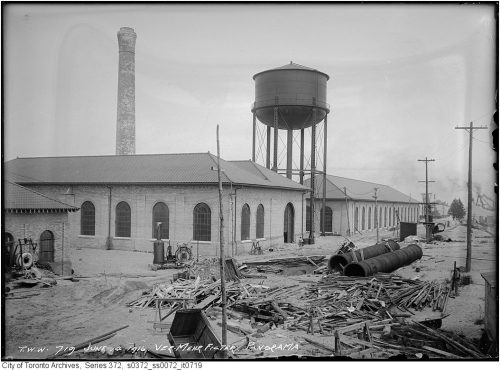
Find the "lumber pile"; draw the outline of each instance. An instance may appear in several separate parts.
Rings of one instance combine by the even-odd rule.
[[[323,277],[317,284],[311,285],[308,296],[315,305],[333,300],[338,301],[348,296],[350,303],[358,309],[364,309],[369,312],[376,310],[379,305],[386,307],[393,306],[403,311],[412,313],[411,309],[421,310],[426,307],[443,312],[446,306],[450,290],[446,283],[439,283],[435,281],[429,282],[417,280],[405,279],[393,274],[377,274],[372,277],[352,277],[329,275]]]

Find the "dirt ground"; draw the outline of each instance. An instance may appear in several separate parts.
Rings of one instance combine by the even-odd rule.
[[[58,284],[50,288],[36,290],[41,294],[29,298],[5,300],[5,317],[3,334],[5,338],[5,357],[17,359],[42,359],[57,351],[125,325],[130,325],[110,339],[99,344],[113,347],[134,345],[138,348],[147,348],[160,352],[161,346],[168,346],[167,331],[153,330],[154,308],[130,309],[125,304],[140,296],[143,290],[150,288],[156,283],[169,281],[178,270],[165,270],[151,271],[148,266],[153,260],[152,253],[80,249],[72,251],[72,261],[75,274],[82,277],[78,282],[58,279]],[[460,288],[459,295],[448,303],[446,313],[450,314],[443,322],[442,328],[466,335],[469,339],[481,337],[484,317],[484,282],[480,273],[496,270],[496,242],[493,235],[474,229],[473,236],[471,284]],[[466,227],[456,224],[440,234],[446,239],[451,238],[453,242],[420,243],[425,254],[421,260],[395,271],[403,277],[442,281],[450,278],[454,261],[460,266],[465,266],[466,248]],[[253,344],[255,349],[247,352],[254,357],[265,357],[295,355],[325,356],[326,352],[309,345],[303,338],[308,336],[299,331],[291,332],[279,327],[267,332]],[[345,239],[338,236],[318,237],[315,245],[282,244],[273,246],[273,251],[265,250],[263,255],[237,255],[238,262],[265,260],[275,258],[333,254]],[[280,286],[296,284],[306,285],[319,279],[320,275],[309,274],[289,276],[270,273],[263,283],[268,286]],[[374,244],[376,239],[374,231],[350,238],[358,248]],[[239,336],[228,331],[228,343],[244,344]],[[261,350],[258,345],[282,345],[284,349]],[[395,237],[394,232],[380,232],[380,238]],[[248,282],[262,283],[263,279],[244,279]],[[211,325],[220,333],[221,329],[215,320]],[[419,226],[418,233],[423,241],[424,229]],[[432,316],[432,312],[420,312],[419,314]],[[34,348],[30,353],[25,346]],[[333,338],[323,338],[327,342]]]

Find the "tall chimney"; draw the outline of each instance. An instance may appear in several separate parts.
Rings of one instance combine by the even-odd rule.
[[[117,120],[116,143],[116,155],[122,155],[135,154],[135,50],[136,34],[133,28],[125,27],[121,27],[117,34],[119,47],[118,93],[117,104]]]

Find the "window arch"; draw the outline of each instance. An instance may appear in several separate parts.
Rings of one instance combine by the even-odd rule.
[[[81,228],[80,235],[88,235],[92,236],[95,235],[95,207],[91,201],[85,201],[81,206]]]
[[[159,202],[154,205],[152,212],[152,238],[157,239],[158,235],[157,234],[157,223],[161,221],[160,232],[160,239],[169,239],[169,208],[164,202]]]
[[[198,203],[195,207],[193,211],[193,240],[200,241],[211,241],[211,212],[210,208],[207,204],[203,203]]]
[[[245,203],[242,208],[241,219],[241,240],[249,240],[250,238],[250,209],[249,205]]]
[[[363,207],[362,210],[362,228],[360,229],[365,230],[365,207]]]
[[[54,262],[54,235],[50,230],[46,230],[41,233],[40,238],[39,260],[42,262]]]
[[[264,238],[264,208],[262,204],[258,204],[260,205],[257,207],[256,220],[256,238]]]
[[[371,207],[369,207],[368,210],[368,230],[372,229],[371,228],[371,222],[372,216]]]
[[[354,231],[359,230],[358,209],[358,207],[355,207],[354,216]]]
[[[327,206],[325,206],[325,230],[323,230],[323,208],[321,208],[320,219],[320,232],[332,232],[332,225],[333,213],[331,207]]]
[[[115,230],[115,237],[131,237],[131,209],[127,202],[122,201],[118,203],[116,207]]]

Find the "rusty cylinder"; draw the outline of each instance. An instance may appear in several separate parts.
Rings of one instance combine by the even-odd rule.
[[[352,262],[345,267],[344,272],[345,276],[356,276],[367,277],[379,273],[389,273],[401,267],[408,265],[422,257],[423,253],[421,248],[415,244],[408,245],[408,246],[393,252],[387,253],[359,262]]]
[[[376,244],[362,249],[341,254],[337,254],[330,257],[328,263],[328,267],[330,271],[341,271],[350,263],[355,260],[359,261],[367,259],[383,254],[396,250],[401,249],[398,243],[390,239],[389,241]],[[353,253],[357,256],[354,259]]]

